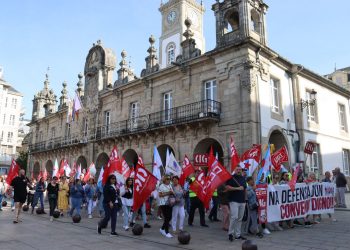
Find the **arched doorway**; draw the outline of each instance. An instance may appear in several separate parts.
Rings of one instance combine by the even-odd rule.
[[[167,151],[168,149],[169,153],[173,153],[176,159],[176,156],[172,147],[167,144],[163,144],[157,147],[157,149],[158,151],[164,167],[166,164]]]
[[[126,150],[123,154],[123,156],[125,160],[129,166],[130,167],[135,167],[138,161],[138,155],[135,150],[131,149]]]
[[[286,138],[282,132],[278,130],[273,130],[270,135],[269,140],[269,144],[273,144],[274,146],[274,150],[276,151],[280,149],[285,145],[289,153],[289,150],[288,143]],[[288,168],[289,167],[289,163],[284,163],[283,165]]]
[[[76,164],[77,168],[80,164],[81,166],[81,170],[83,174],[86,170],[87,168],[87,161],[85,157],[83,156],[79,156],[76,162]],[[85,171],[82,170],[85,169]]]
[[[46,163],[46,165],[45,165],[48,177],[52,177],[53,171],[53,164],[52,160],[48,160]]]
[[[213,148],[213,153],[218,159],[220,163],[223,163],[223,150],[221,144],[216,140],[212,138],[208,138],[201,140],[196,146],[194,150],[194,154],[209,154],[211,147]]]
[[[34,164],[33,169],[33,176],[36,180],[39,174],[41,169],[40,166],[40,164],[37,160]]]
[[[104,152],[100,154],[99,154],[98,158],[97,156],[95,167],[96,167],[96,175],[98,179],[99,175],[101,168],[103,168],[107,165],[109,160],[109,156],[105,153]]]

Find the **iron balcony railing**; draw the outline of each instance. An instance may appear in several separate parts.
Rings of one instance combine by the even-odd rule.
[[[193,103],[149,114],[110,124],[97,127],[95,134],[95,139],[98,140],[111,137],[115,137],[145,131],[156,129],[162,127],[177,125],[196,121],[209,119],[216,120],[220,120],[221,108],[221,103],[213,100],[204,100],[202,101]]]
[[[85,144],[89,141],[101,140],[101,139],[117,137],[145,131],[153,130],[164,127],[177,125],[199,121],[210,120],[219,121],[221,112],[221,103],[213,100],[205,100],[197,102],[145,115],[114,123],[107,125],[98,126],[95,130],[90,131],[89,135],[76,134],[68,136],[51,139],[33,144],[29,144],[29,148],[32,153],[46,151],[81,144]]]

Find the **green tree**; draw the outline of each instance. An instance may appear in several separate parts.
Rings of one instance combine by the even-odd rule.
[[[27,172],[27,163],[28,157],[28,153],[27,151],[25,152],[20,152],[18,158],[17,157],[16,161],[20,166],[23,169]]]

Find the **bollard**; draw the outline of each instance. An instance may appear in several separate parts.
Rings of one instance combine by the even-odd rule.
[[[248,240],[242,243],[242,250],[256,250],[258,249],[257,245],[252,243],[252,241]]]

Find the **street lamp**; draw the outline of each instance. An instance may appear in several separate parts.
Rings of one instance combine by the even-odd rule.
[[[310,106],[314,106],[316,103],[316,95],[317,93],[313,88],[310,93],[309,99],[307,100],[303,100],[302,98],[300,103],[301,105],[301,112],[303,112],[303,109]]]

